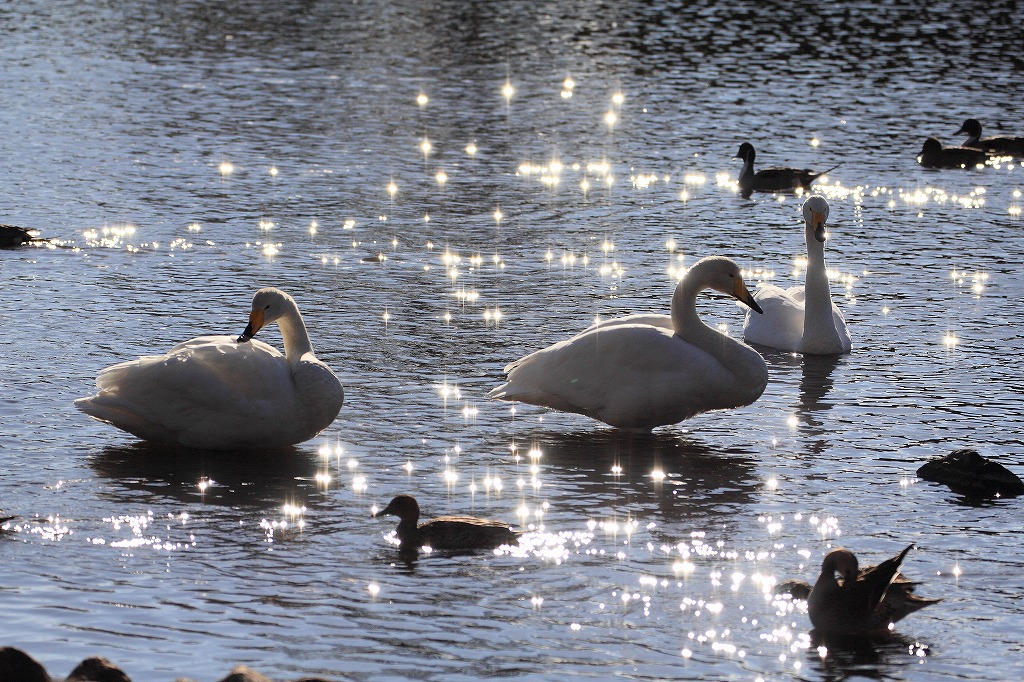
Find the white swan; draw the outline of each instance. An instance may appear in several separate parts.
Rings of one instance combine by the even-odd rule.
[[[707,257],[695,263],[675,289],[671,306],[671,329],[656,323],[667,316],[630,316],[602,322],[571,338],[531,354],[505,367],[508,382],[492,390],[488,397],[533,404],[585,415],[622,429],[649,431],[657,426],[673,424],[705,411],[738,407],[752,403],[763,393],[768,377],[766,364],[758,352],[701,322],[695,307],[697,293],[709,287],[732,296],[759,310],[743,283],[738,265],[725,257]]]
[[[344,396],[343,386],[328,366],[315,357],[304,323],[293,298],[276,288],[264,288],[254,295],[248,326],[237,340],[228,336],[200,336],[177,345],[164,355],[148,356],[106,368],[97,377],[98,394],[76,400],[74,405],[87,414],[145,440],[175,443],[189,447],[207,449],[275,448],[296,444],[313,437],[332,423],[342,407]],[[265,325],[277,321],[281,331],[286,355],[269,345],[251,338]]]
[[[804,202],[803,211],[808,262],[804,286],[795,286],[785,290],[770,284],[764,284],[755,291],[754,298],[764,310],[763,315],[753,316],[748,312],[746,316],[743,335],[747,342],[779,349],[809,354],[841,354],[850,352],[852,344],[851,336],[841,311],[832,300],[824,257],[825,227],[830,207],[824,197],[813,195]]]

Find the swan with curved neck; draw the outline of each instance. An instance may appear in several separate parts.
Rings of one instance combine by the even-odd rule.
[[[749,343],[801,353],[826,355],[847,353],[851,350],[852,340],[842,312],[832,300],[824,254],[824,249],[827,237],[826,224],[829,213],[828,201],[818,195],[812,195],[803,204],[804,231],[808,262],[804,285],[784,290],[771,284],[762,285],[753,295],[765,312],[759,316],[747,314],[744,327],[744,339]]]
[[[247,327],[238,339],[226,336],[202,336],[180,343],[164,355],[148,356],[106,368],[97,377],[98,394],[74,402],[85,413],[145,440],[174,443],[200,449],[263,449],[290,446],[312,438],[333,422],[344,402],[343,386],[329,367],[315,357],[304,321],[293,298],[279,289],[265,288],[255,293]],[[283,357],[275,348],[252,338],[262,327],[275,321],[280,328],[285,349]]]
[[[739,407],[752,403],[763,393],[768,377],[765,361],[755,350],[702,322],[695,308],[697,295],[708,287],[732,296],[759,311],[759,307],[747,290],[737,265],[725,257],[707,257],[697,262],[677,284],[671,302],[671,316],[631,316],[602,322],[571,338],[535,352],[505,367],[507,382],[491,391],[489,397],[511,401],[518,401],[584,415],[622,429],[648,431],[658,426],[673,424],[706,411]]]

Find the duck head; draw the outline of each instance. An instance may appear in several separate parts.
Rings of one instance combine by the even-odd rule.
[[[382,510],[373,515],[374,517],[388,514],[396,516],[403,522],[408,522],[417,523],[420,514],[420,510],[417,501],[410,495],[402,494],[393,498],[389,504]]]
[[[859,570],[859,565],[856,556],[848,550],[842,548],[838,548],[828,553],[823,560],[822,565],[822,574],[834,578],[837,573],[844,579],[843,588],[850,588],[855,582],[857,578]]]
[[[954,134],[966,134],[973,138],[980,137],[982,131],[982,127],[979,121],[969,117],[963,124],[959,130]]]
[[[752,163],[756,154],[755,150],[752,144],[748,142],[745,142],[740,145],[738,152],[734,158],[743,160],[745,162]]]

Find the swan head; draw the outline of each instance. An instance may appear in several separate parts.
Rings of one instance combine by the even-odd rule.
[[[735,262],[728,258],[719,256],[704,257],[692,266],[687,276],[696,278],[706,288],[710,288],[735,298],[743,303],[759,314],[764,312],[747,288],[743,280],[740,268]]]
[[[745,162],[754,160],[755,155],[755,150],[752,144],[748,142],[743,142],[740,146],[735,158],[743,160]]]
[[[807,228],[813,232],[815,239],[819,242],[824,243],[827,238],[827,233],[825,227],[829,213],[829,205],[826,199],[819,195],[812,195],[803,203],[803,217]]]
[[[955,134],[966,134],[972,137],[978,137],[981,135],[982,127],[979,121],[970,117],[964,122],[962,126]]]
[[[290,310],[297,308],[293,298],[277,288],[264,288],[256,292],[253,299],[248,324],[237,340],[238,343],[247,342],[262,328],[268,324],[277,320]]]

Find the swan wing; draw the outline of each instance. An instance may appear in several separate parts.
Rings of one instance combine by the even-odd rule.
[[[144,439],[178,443],[194,447],[217,448],[245,445],[274,445],[280,434],[293,428],[287,421],[303,414],[295,389],[290,367],[282,354],[272,347],[256,340],[241,344],[226,336],[207,336],[193,339],[177,345],[164,355],[144,357],[103,369],[97,378],[98,394],[76,401],[76,406],[85,413]]]
[[[745,318],[743,334],[744,340],[751,343],[784,350],[799,351],[801,347],[804,324],[804,286],[798,286],[785,290],[773,285],[767,284],[761,286],[754,294],[754,298],[763,310],[763,314],[758,314],[748,310]]]
[[[678,422],[700,412],[746,404],[737,400],[734,390],[735,376],[715,358],[702,349],[675,336],[668,330],[644,324],[616,324],[581,334],[527,356],[509,366],[508,382],[490,392],[493,398],[518,401],[586,415],[617,427],[643,429]],[[737,342],[722,336],[729,344]]]

